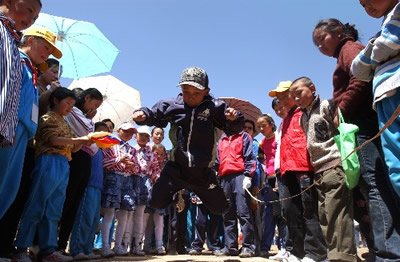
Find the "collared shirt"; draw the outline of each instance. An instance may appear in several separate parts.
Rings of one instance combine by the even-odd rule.
[[[161,172],[161,168],[156,156],[152,151],[150,145],[146,145],[145,147],[140,147],[139,145],[135,145],[134,148],[136,149],[138,162],[140,169],[139,173],[145,175],[146,175],[153,181],[157,180]]]
[[[52,111],[50,111],[44,115],[40,118],[39,123],[38,129],[36,134],[35,155],[37,157],[42,154],[59,154],[67,157],[70,162],[71,158],[71,152],[74,146],[73,144],[67,145],[54,145],[50,143],[50,138],[55,137],[62,137],[71,138],[75,137],[75,136],[72,130],[65,121],[63,117]]]
[[[109,171],[118,172],[129,174],[133,175],[138,173],[140,169],[137,159],[137,153],[136,149],[129,145],[127,141],[122,145],[115,145],[109,148],[103,149],[103,167]],[[121,157],[128,156],[130,161],[135,164],[133,168],[127,167],[125,163],[121,162]]]
[[[18,48],[19,36],[14,30],[14,22],[9,18],[0,12],[0,146],[10,146],[13,142],[18,121],[18,108],[20,99],[20,95],[22,78],[22,68],[20,56]]]

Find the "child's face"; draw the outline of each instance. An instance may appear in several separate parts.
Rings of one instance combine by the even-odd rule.
[[[59,66],[55,64],[54,64],[50,67],[44,72],[40,75],[40,78],[44,80],[44,82],[46,85],[50,85],[53,81],[57,81],[58,79],[59,70]]]
[[[120,139],[124,141],[125,142],[126,142],[132,139],[132,138],[134,134],[134,130],[132,129],[125,130],[121,129],[120,128],[117,132],[118,135]]]
[[[277,93],[277,97],[280,101],[283,107],[287,108],[289,110],[296,105],[293,99],[290,95],[289,90],[282,92]]]
[[[95,131],[98,132],[109,132],[108,127],[101,125],[99,125],[96,129]]]
[[[158,148],[153,151],[156,156],[158,161],[160,161],[160,162],[164,160],[165,158],[166,153],[164,149],[160,148]]]
[[[7,15],[15,21],[15,30],[20,31],[26,29],[32,25],[36,20],[41,9],[41,7],[38,0],[2,0],[8,6],[9,10]]]
[[[54,48],[52,45],[42,38],[38,37],[30,36],[28,36],[27,42],[25,46],[21,47],[21,48],[28,56],[34,65],[38,65],[44,62],[54,50]]]
[[[155,144],[159,144],[163,141],[164,137],[164,133],[162,129],[160,128],[155,128],[153,131],[152,135],[152,139]]]
[[[247,133],[252,137],[253,137],[255,131],[252,124],[249,122],[245,122],[244,125],[243,130]]]
[[[107,133],[108,132],[112,133],[114,128],[113,125],[113,123],[109,121],[107,121],[105,122],[108,127]]]
[[[85,100],[83,107],[83,111],[84,113],[91,112],[95,111],[101,105],[103,101],[101,100],[95,99],[90,97],[90,95],[86,95]]]
[[[273,108],[275,112],[279,117],[284,118],[287,116],[288,110],[284,107],[280,101],[278,101],[274,107],[275,108]]]
[[[76,101],[77,100],[71,97],[66,97],[68,98],[65,98],[60,101],[58,101],[55,97],[54,102],[54,104],[53,111],[62,116],[66,116],[71,112],[73,107],[74,107]]]
[[[290,95],[294,100],[297,106],[301,108],[305,108],[309,107],[314,99],[315,88],[313,84],[309,87],[305,85],[300,81],[297,82],[290,87]]]
[[[138,133],[136,137],[137,143],[138,145],[142,147],[146,146],[146,145],[149,141],[150,140],[150,136],[148,134],[144,133]]]
[[[260,132],[265,136],[268,136],[272,134],[273,133],[272,128],[273,130],[273,126],[264,118],[260,117],[257,121],[257,127]]]
[[[191,107],[196,107],[201,104],[201,103],[206,95],[208,95],[209,91],[209,89],[201,90],[193,86],[189,85],[182,85],[181,87],[182,91],[183,99],[185,103]]]
[[[333,34],[327,31],[322,27],[317,29],[316,29],[313,35],[314,41],[320,52],[325,55],[331,57],[333,57],[341,39],[340,38],[339,36],[341,32],[336,32],[338,33]]]
[[[360,4],[364,7],[365,10],[368,15],[375,18],[379,18],[387,14],[398,2],[398,0],[360,0]]]

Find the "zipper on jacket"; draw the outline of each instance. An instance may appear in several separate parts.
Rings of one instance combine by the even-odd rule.
[[[188,166],[191,167],[192,167],[192,157],[189,149],[191,140],[192,131],[194,119],[195,110],[197,108],[194,108],[193,110],[192,108],[192,113],[190,125],[189,134],[187,144],[188,161]]]

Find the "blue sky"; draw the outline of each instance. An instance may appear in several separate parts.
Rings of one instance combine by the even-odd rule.
[[[367,16],[358,1],[350,0],[197,0],[117,0],[113,1],[97,0],[71,0],[67,1],[51,0],[42,0],[42,12],[74,19],[93,22],[120,51],[118,56],[110,73],[124,82],[140,91],[142,105],[150,107],[162,98],[176,96],[180,90],[176,86],[183,69],[190,66],[198,66],[204,68],[209,74],[211,93],[216,97],[231,96],[249,100],[265,113],[270,113],[275,116],[271,107],[272,99],[268,97],[268,91],[275,88],[279,81],[291,80],[304,75],[312,79],[323,98],[332,98],[332,74],[336,64],[336,59],[323,56],[313,44],[311,36],[314,27],[318,20],[331,17],[356,25],[363,44],[379,30],[380,21]],[[62,84],[67,87],[72,80],[61,79]],[[170,142],[165,141],[168,148]],[[274,117],[279,124],[279,119]]]

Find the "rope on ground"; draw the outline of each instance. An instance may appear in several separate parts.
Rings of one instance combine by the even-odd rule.
[[[356,148],[351,152],[339,163],[332,168],[335,168],[337,167],[352,154],[358,151],[366,145],[374,140],[380,136],[384,131],[386,129],[391,125],[400,113],[400,105],[399,105],[388,121],[376,135],[362,144]],[[314,181],[315,182],[303,190],[299,193],[289,197],[280,199],[278,200],[268,201],[268,203],[274,203],[286,201],[294,198],[299,196],[316,185],[317,184],[322,180],[323,176],[320,177],[320,178]],[[255,197],[251,193],[248,189],[245,189],[252,199],[260,203],[264,203],[267,201],[260,200]]]

